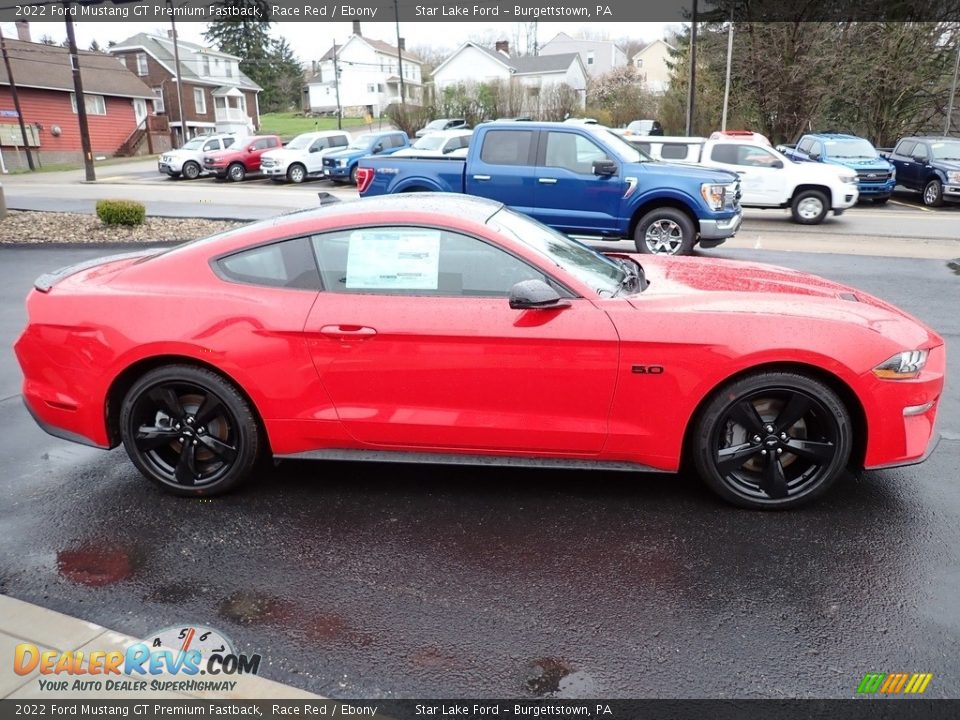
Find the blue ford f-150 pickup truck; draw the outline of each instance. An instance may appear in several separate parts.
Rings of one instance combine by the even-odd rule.
[[[896,172],[893,164],[879,154],[872,144],[867,140],[854,135],[833,133],[805,134],[796,146],[782,151],[787,157],[796,162],[818,162],[848,167],[857,173],[859,195],[861,199],[869,199],[878,204],[886,203],[891,196],[896,184]]]
[[[924,204],[931,207],[940,207],[945,201],[960,202],[960,139],[949,137],[909,137],[900,139],[893,151],[886,157],[897,168],[897,182],[905,188],[921,192]]]
[[[367,133],[355,137],[345,149],[326,154],[323,159],[323,176],[336,182],[350,182],[356,185],[357,179],[357,168],[359,159],[367,154],[380,155],[389,155],[399,150],[410,146],[409,138],[405,132],[399,131],[386,131],[384,132]]]
[[[396,193],[431,191],[464,193],[497,200],[562,232],[615,239],[633,238],[640,253],[689,254],[698,240],[702,247],[714,247],[735,234],[742,220],[738,175],[728,171],[654,161],[603,126],[541,122],[499,122],[477,125],[466,158],[365,157],[360,160],[357,181],[361,197]]]

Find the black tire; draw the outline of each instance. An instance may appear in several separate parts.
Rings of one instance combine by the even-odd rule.
[[[696,240],[696,229],[693,222],[687,214],[678,209],[666,207],[650,211],[642,217],[635,228],[634,237],[635,245],[638,252],[647,254],[690,255]]]
[[[922,196],[924,205],[931,207],[940,207],[944,204],[942,193],[942,184],[939,179],[934,178],[925,184]]]
[[[357,185],[357,181],[358,165],[355,165],[350,172],[350,183],[355,186]]]
[[[794,222],[806,225],[820,224],[827,215],[830,209],[829,199],[825,193],[819,190],[811,189],[802,191],[795,195],[791,204],[791,213]]]
[[[136,381],[124,397],[120,413],[120,428],[123,444],[131,460],[143,475],[171,494],[187,497],[214,496],[229,491],[247,478],[257,462],[262,444],[258,423],[248,402],[232,384],[213,371],[188,365],[171,365],[150,371]]]
[[[839,397],[824,383],[802,374],[787,372],[759,372],[727,384],[714,393],[697,417],[690,439],[690,450],[697,472],[714,492],[732,504],[747,508],[769,510],[794,508],[820,497],[843,473],[851,455],[852,427],[849,412]]]
[[[201,169],[198,163],[191,161],[187,161],[182,167],[181,171],[184,178],[189,180],[193,180],[200,176]]]
[[[881,197],[879,198],[873,198],[873,205],[884,205],[888,203],[891,197]]]
[[[288,168],[287,175],[287,180],[292,183],[297,184],[303,183],[307,176],[305,166],[299,163],[294,163]]]
[[[232,163],[227,170],[227,178],[232,182],[239,182],[244,180],[246,176],[246,170],[243,164],[239,163]]]

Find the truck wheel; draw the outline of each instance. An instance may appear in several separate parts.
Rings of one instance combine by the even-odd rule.
[[[287,177],[290,182],[296,184],[302,183],[306,177],[305,167],[298,163],[297,163],[290,166],[287,173]]]
[[[635,245],[639,253],[652,254],[687,255],[691,253],[696,239],[696,232],[693,222],[684,212],[673,208],[660,208],[649,212],[641,218],[636,227],[634,234]]]
[[[245,179],[246,172],[245,167],[239,163],[234,163],[228,168],[227,175],[230,180],[234,182],[239,182]]]
[[[357,186],[357,178],[358,166],[354,166],[351,170],[350,175],[350,183]]]
[[[812,225],[821,223],[829,211],[829,203],[825,194],[821,191],[812,189],[800,192],[794,197],[791,207],[793,221],[801,224]]]
[[[192,180],[196,179],[200,174],[200,166],[195,162],[189,161],[182,166],[182,174],[185,179]]]
[[[928,182],[925,187],[923,193],[923,201],[926,206],[933,207],[939,207],[943,205],[942,190],[942,183],[937,179],[933,179]]]

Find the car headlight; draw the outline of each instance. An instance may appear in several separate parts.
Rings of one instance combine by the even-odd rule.
[[[855,184],[858,182],[858,178],[857,174],[849,175],[844,174],[841,177],[842,182],[849,184]]]
[[[947,172],[946,174],[948,182],[953,183],[960,183],[960,171],[953,171],[951,172]]]
[[[896,177],[896,167],[892,165],[891,166],[890,170],[891,174],[891,179],[895,179]]]
[[[723,184],[717,184],[705,183],[701,185],[701,194],[704,200],[710,209],[716,211],[720,210],[724,207],[725,195],[727,186]]]
[[[893,380],[908,379],[917,377],[925,365],[928,357],[928,350],[915,350],[911,351],[904,351],[895,355],[874,368],[872,372],[877,378]]]

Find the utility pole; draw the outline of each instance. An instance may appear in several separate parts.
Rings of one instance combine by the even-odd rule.
[[[342,112],[340,98],[340,92],[339,88],[340,82],[340,72],[337,55],[337,48],[335,40],[333,46],[333,58],[334,72],[335,90],[337,109],[337,117],[338,129],[342,129]]]
[[[692,17],[690,42],[688,82],[689,83],[686,122],[686,135],[689,137],[693,135],[693,129],[695,102],[696,58],[697,14],[697,0],[693,0]]]
[[[65,2],[64,6],[67,12],[65,20],[73,79],[79,128],[84,159],[85,175],[87,181],[91,182],[96,180],[85,101],[85,96],[83,88],[73,22],[70,12],[71,8],[70,2]]]
[[[958,40],[957,56],[953,78],[948,103],[945,125],[944,136],[949,135],[951,127],[951,122],[955,95],[957,90],[958,74],[960,74],[960,40]]]
[[[405,92],[403,74],[403,67],[401,41],[399,25],[399,21],[398,0],[394,0],[396,31],[397,50],[400,84],[400,99],[401,105],[405,104]]]
[[[177,84],[178,112],[180,127],[180,142],[182,146],[187,140],[186,135],[187,131],[184,120],[183,94],[182,85],[181,68],[179,54],[178,38],[173,11],[173,5],[172,0],[167,0],[167,3],[171,10],[171,38],[173,42],[176,80]]]
[[[727,124],[728,108],[731,80],[732,55],[733,49],[734,17],[733,7],[731,7],[731,14],[728,29],[728,38],[726,68],[726,75],[721,126],[721,131],[725,131]]]
[[[35,170],[34,162],[30,148],[24,119],[20,103],[17,89],[10,63],[5,39],[2,32],[2,28],[0,28],[0,45],[8,79],[11,95],[15,110],[17,114],[23,142],[29,168],[31,171]]]

